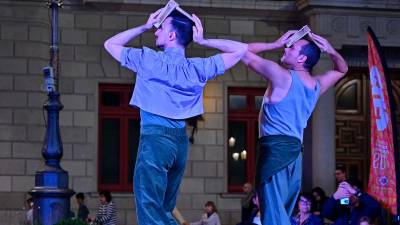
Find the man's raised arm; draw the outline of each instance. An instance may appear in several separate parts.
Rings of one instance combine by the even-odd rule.
[[[201,45],[212,48],[215,48],[223,52],[221,55],[224,62],[225,70],[229,69],[241,60],[241,59],[247,51],[248,45],[240,42],[228,40],[220,39],[204,39],[203,34],[203,28],[200,20],[195,14],[192,15],[195,25],[193,28],[193,41],[198,44]]]
[[[261,52],[273,50],[281,48],[285,45],[288,39],[292,34],[296,33],[296,30],[289,30],[282,36],[277,40],[273,42],[269,43],[260,42],[250,43],[249,44],[248,51],[252,52],[253,53],[259,53]]]
[[[316,41],[315,42],[321,50],[322,52],[326,52],[329,56],[331,59],[333,63],[333,69],[326,72],[316,77],[320,83],[321,87],[321,91],[320,93],[322,94],[331,87],[335,85],[335,83],[341,79],[343,77],[344,77],[348,70],[348,66],[346,62],[342,56],[336,51],[326,39],[321,37],[321,36],[315,34],[311,34],[312,38]]]
[[[156,19],[157,15],[161,12],[161,8],[159,10],[151,14],[146,23],[146,24],[127,30],[117,34],[104,42],[104,46],[107,51],[118,61],[120,61],[120,58],[121,52],[125,45],[131,40],[135,38],[144,32],[152,28],[153,24],[158,21]]]
[[[278,86],[287,84],[287,79],[288,71],[277,63],[271,60],[265,59],[257,55],[257,53],[283,48],[288,40],[290,36],[296,32],[295,30],[289,30],[277,40],[273,42],[269,43],[249,43],[248,51],[242,59],[242,62],[248,66],[248,67],[267,80]]]

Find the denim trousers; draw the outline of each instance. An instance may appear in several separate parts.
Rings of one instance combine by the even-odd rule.
[[[302,165],[302,154],[299,154],[295,161],[294,161],[274,175],[268,180],[261,183],[257,190],[259,196],[261,215],[261,220],[263,225],[290,225],[290,218],[296,203],[301,187]]]
[[[134,174],[134,190],[137,219],[139,225],[176,225],[176,221],[172,219],[172,211],[175,206],[180,183],[183,176],[188,152],[188,139],[185,128],[171,128],[159,126],[142,126],[137,157]]]

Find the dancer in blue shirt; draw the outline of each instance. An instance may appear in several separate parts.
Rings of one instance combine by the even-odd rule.
[[[204,39],[202,26],[197,16],[192,15],[197,24],[177,11],[173,11],[155,32],[156,44],[163,51],[156,51],[146,47],[140,48],[129,48],[124,46],[130,41],[151,28],[157,21],[159,10],[150,15],[146,24],[127,30],[116,35],[107,40],[104,45],[107,51],[124,66],[136,72],[136,82],[130,104],[140,108],[141,122],[141,129],[140,140],[134,178],[134,189],[136,204],[136,211],[139,225],[155,225],[176,224],[171,218],[171,213],[175,205],[179,187],[184,171],[187,157],[188,145],[184,119],[192,117],[203,113],[203,90],[206,82],[230,68],[240,60],[247,50],[247,45],[243,44],[233,46],[231,51],[205,58],[185,58],[185,48],[193,39],[196,43],[209,47],[220,49],[225,49],[233,42],[228,40]]]

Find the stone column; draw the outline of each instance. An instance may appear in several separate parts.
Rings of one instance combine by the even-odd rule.
[[[334,173],[335,167],[335,92],[334,87],[326,91],[320,98],[312,116],[312,185],[321,187],[329,194],[333,192],[335,187]],[[317,66],[313,70],[316,75],[332,68],[332,64],[328,56],[322,55],[321,59]]]

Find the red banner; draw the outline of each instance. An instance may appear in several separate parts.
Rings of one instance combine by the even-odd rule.
[[[368,186],[368,193],[381,203],[383,207],[395,215],[397,214],[396,189],[396,175],[394,149],[390,104],[388,94],[388,89],[381,59],[375,42],[373,34],[369,32],[368,35],[368,59],[370,78],[370,87],[371,133],[371,155],[370,174]]]

